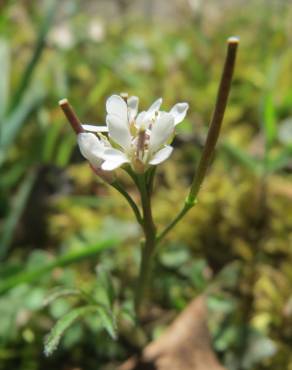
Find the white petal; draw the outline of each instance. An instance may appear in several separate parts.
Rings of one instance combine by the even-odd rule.
[[[162,98],[159,98],[153,103],[147,111],[143,111],[139,113],[136,119],[136,127],[138,128],[142,128],[147,129],[152,122],[155,117],[155,113],[160,111],[159,110],[159,109],[162,103]]]
[[[156,100],[150,107],[147,112],[147,114],[153,115],[157,110],[158,112],[162,103],[162,98],[160,98]]]
[[[106,159],[122,158],[125,159],[127,162],[128,160],[128,159],[126,155],[121,151],[117,149],[113,148],[109,148],[105,150],[104,149],[103,158]]]
[[[162,103],[162,98],[160,98],[156,100],[145,113],[143,117],[143,125],[147,128],[152,121],[156,118],[158,113],[159,113],[159,109]]]
[[[90,132],[108,132],[108,127],[106,126],[100,126],[88,124],[82,124],[83,129]]]
[[[106,105],[106,109],[108,114],[117,116],[122,121],[126,124],[128,123],[128,110],[127,105],[123,98],[121,96],[117,95],[113,95],[107,99]]]
[[[160,150],[156,153],[155,154],[149,162],[150,165],[156,165],[168,159],[171,154],[173,150],[173,147],[169,146],[165,146],[164,148]]]
[[[129,122],[131,122],[136,116],[138,111],[139,99],[137,96],[131,96],[127,101],[128,108],[129,114]]]
[[[174,130],[174,120],[173,116],[169,113],[163,112],[162,111],[159,117],[153,125],[151,131],[149,145],[149,149],[152,153],[157,151],[164,143],[165,145],[167,141],[172,134]]]
[[[188,103],[184,103],[186,102],[182,103],[178,103],[172,107],[172,108],[169,113],[173,115],[175,124],[176,125],[183,121],[184,117],[185,118],[187,111],[189,107]]]
[[[107,170],[108,171],[113,170],[119,167],[123,164],[129,162],[129,161],[125,154],[122,152],[116,149],[112,148],[113,149],[109,149],[105,150],[103,157],[104,161],[101,167],[103,170]]]
[[[101,167],[103,170],[107,171],[111,171],[116,169],[126,162],[120,161],[118,159],[116,160],[112,160],[114,161],[108,160],[104,161]]]
[[[104,150],[104,146],[94,134],[90,133],[80,133],[77,137],[78,144],[82,155],[94,165],[98,167],[99,167],[102,162],[102,157]]]
[[[136,127],[138,128],[142,128],[142,127],[146,129],[148,128],[150,123],[151,123],[151,120],[147,118],[147,112],[145,111],[143,111],[139,113],[136,119]]]
[[[129,127],[125,121],[121,120],[118,116],[114,115],[108,115],[106,118],[106,122],[109,130],[109,134],[112,139],[123,148],[126,149],[130,148],[131,142],[131,136],[130,132]]]

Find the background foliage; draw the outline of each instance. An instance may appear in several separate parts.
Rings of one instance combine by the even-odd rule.
[[[131,1],[112,1],[104,13],[97,12],[99,4],[90,1],[52,2],[8,1],[1,5],[0,22],[0,171],[0,369],[114,369],[116,364],[138,351],[148,340],[157,336],[173,316],[198,294],[208,293],[213,344],[222,362],[230,369],[292,369],[292,302],[291,287],[292,239],[291,164],[292,142],[292,60],[291,43],[292,7],[289,1],[253,1],[245,2],[190,1],[173,3],[175,18],[151,2],[136,9]],[[158,257],[152,291],[153,305],[146,331],[129,335],[132,329],[131,304],[139,257],[138,243],[140,232],[125,201],[97,179],[80,156],[74,137],[57,106],[57,100],[67,96],[85,122],[104,122],[104,100],[114,92],[127,91],[140,97],[142,107],[147,107],[156,97],[163,96],[165,110],[178,101],[189,101],[190,111],[175,142],[176,149],[171,159],[160,168],[155,188],[154,215],[159,224],[165,224],[184,199],[203,143],[217,88],[227,37],[234,34],[240,36],[241,44],[231,97],[216,158],[199,199],[199,204],[169,236]],[[117,342],[104,334],[105,329],[114,336],[114,325],[104,314],[96,315],[90,306],[79,308],[85,294],[98,301],[121,308],[123,326]],[[44,338],[56,320],[66,314],[68,324],[81,314],[86,317],[66,330],[58,351],[47,359],[43,353]],[[115,298],[114,303],[104,296],[103,273],[111,275]],[[96,266],[102,266],[105,272],[95,272]],[[124,182],[132,191],[126,177]]]

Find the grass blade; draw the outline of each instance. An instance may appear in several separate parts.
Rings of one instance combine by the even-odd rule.
[[[117,330],[116,323],[112,314],[104,308],[102,307],[97,307],[97,311],[98,311],[101,322],[104,328],[110,336],[112,339],[116,340],[117,338]]]
[[[15,139],[22,126],[25,122],[29,115],[40,105],[43,100],[45,96],[44,92],[38,88],[36,90],[35,88],[28,91],[18,106],[11,114],[7,119],[5,123],[2,127],[0,141],[0,165],[2,164],[6,157],[8,149]]]
[[[118,245],[119,241],[117,238],[109,238],[96,243],[93,245],[87,247],[83,247],[75,251],[70,252],[64,255],[58,257],[54,260],[38,268],[32,269],[18,273],[10,277],[5,280],[0,281],[0,295],[5,293],[16,286],[21,284],[30,283],[38,281],[43,276],[49,273],[57,267],[62,267],[88,259],[95,257],[99,253],[104,250]]]
[[[1,64],[0,87],[0,133],[1,131],[1,127],[3,124],[3,120],[6,112],[8,101],[9,94],[10,74],[10,50],[8,44],[4,39],[0,39],[0,56]]]
[[[47,11],[45,18],[38,32],[38,38],[34,50],[33,54],[23,74],[17,90],[10,107],[10,111],[14,110],[21,100],[26,90],[29,85],[33,75],[33,73],[40,59],[42,53],[44,49],[47,35],[53,21],[54,15],[56,14],[58,3],[59,2],[54,0]]]
[[[255,158],[254,158],[246,152],[242,150],[230,143],[226,142],[225,141],[222,145],[223,150],[233,159],[238,162],[238,163],[243,165],[251,170],[255,173],[259,173],[260,168],[259,164]]]
[[[71,296],[83,297],[82,294],[82,292],[77,289],[72,289],[62,288],[52,292],[51,294],[46,297],[43,303],[43,305],[44,307],[49,305],[59,298]]]
[[[12,241],[14,231],[16,227],[20,217],[23,211],[27,200],[31,191],[36,178],[36,171],[31,171],[26,177],[23,181],[13,201],[12,207],[10,212],[3,226],[3,231],[0,237],[0,259],[4,258]]]
[[[266,141],[266,145],[269,149],[274,142],[274,141],[277,135],[277,131],[276,120],[277,120],[275,107],[273,101],[272,95],[273,94],[269,93],[265,96],[264,100],[263,113],[263,125]]]

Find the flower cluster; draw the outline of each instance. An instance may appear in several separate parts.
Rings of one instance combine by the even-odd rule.
[[[186,115],[188,108],[188,103],[179,103],[173,106],[169,112],[161,111],[160,108],[162,102],[161,98],[155,101],[147,111],[138,112],[139,99],[135,96],[128,97],[126,96],[112,95],[106,102],[106,126],[81,125],[85,131],[78,134],[78,142],[81,153],[90,163],[93,168],[108,171],[116,169],[124,164],[129,163],[135,172],[142,173],[150,166],[157,165],[165,160],[171,155],[173,148],[170,144],[174,136],[176,125],[183,121]],[[104,135],[108,132],[108,136]]]

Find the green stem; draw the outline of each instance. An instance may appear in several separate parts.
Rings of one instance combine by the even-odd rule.
[[[142,302],[147,292],[148,284],[150,279],[152,262],[155,250],[157,245],[166,235],[184,216],[196,203],[197,196],[205,176],[215,149],[216,144],[218,139],[226,107],[232,79],[236,56],[237,48],[239,40],[234,37],[228,39],[228,48],[222,75],[218,91],[217,98],[206,141],[189,194],[182,209],[164,230],[156,238],[156,229],[153,220],[151,209],[151,196],[153,183],[154,171],[139,175],[134,174],[132,170],[128,167],[127,171],[136,184],[140,192],[142,205],[143,215],[142,224],[145,237],[145,241],[142,245],[142,252],[140,270],[137,288],[135,298],[135,309],[138,316],[141,312]]]
[[[143,220],[141,215],[139,209],[134,201],[131,197],[118,182],[115,182],[110,185],[113,187],[122,195],[123,195],[132,209],[135,215],[138,222],[142,227],[143,225]]]
[[[215,148],[219,135],[226,107],[231,85],[234,68],[236,57],[237,48],[239,41],[236,37],[232,37],[228,39],[227,45],[227,52],[217,96],[215,107],[212,117],[203,151],[191,186],[189,194],[182,209],[174,219],[170,223],[159,235],[156,239],[158,244],[166,235],[184,216],[196,203],[197,197],[206,174],[215,150]]]
[[[196,201],[187,199],[184,204],[183,208],[181,210],[176,216],[156,238],[156,243],[159,244],[169,231],[181,220],[184,216],[196,203]]]
[[[147,179],[147,185],[149,188],[149,192],[150,196],[151,196],[153,192],[154,182],[154,181],[156,170],[156,168],[158,167],[154,166],[148,170]]]
[[[214,111],[211,120],[205,144],[203,150],[196,172],[196,174],[192,183],[189,195],[192,199],[196,198],[202,184],[214,153],[220,132],[231,86],[239,40],[238,38],[232,37],[227,40],[227,52],[224,65],[220,83],[219,86]]]
[[[143,229],[145,237],[145,241],[142,245],[142,251],[140,269],[138,281],[135,298],[135,307],[137,315],[141,314],[141,309],[143,300],[147,294],[148,287],[151,273],[152,262],[155,249],[156,245],[156,228],[153,221],[151,205],[151,197],[147,188],[145,174],[141,175],[138,175],[138,181],[141,198],[143,214]]]

